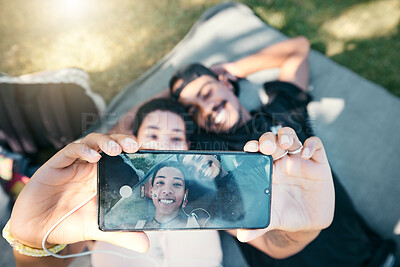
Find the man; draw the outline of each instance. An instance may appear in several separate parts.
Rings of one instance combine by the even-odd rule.
[[[245,215],[244,205],[240,190],[233,172],[225,170],[221,163],[221,156],[207,155],[184,155],[177,159],[190,168],[195,175],[194,176],[199,188],[190,194],[188,199],[189,201],[188,210],[194,210],[200,208],[204,208],[212,219],[216,218],[234,222],[243,219]],[[261,174],[265,176],[265,173]]]
[[[306,106],[309,100],[306,90],[308,85],[308,61],[309,46],[308,41],[303,37],[298,37],[266,48],[253,55],[235,62],[223,64],[215,67],[220,76],[199,64],[192,64],[177,71],[170,81],[170,90],[172,97],[182,103],[193,117],[202,130],[194,136],[194,143],[198,146],[204,141],[205,146],[212,146],[225,141],[230,149],[240,150],[248,140],[257,139],[263,133],[274,128],[285,126],[293,126],[302,142],[310,135],[310,131],[307,127],[306,120]],[[253,112],[246,110],[239,102],[237,95],[238,91],[237,84],[231,82],[227,77],[235,76],[239,78],[243,78],[252,73],[265,69],[280,67],[279,81],[267,83],[264,86],[269,98],[268,104]],[[196,147],[198,148],[209,149],[213,147]]]
[[[313,134],[308,126],[306,105],[311,100],[307,92],[309,73],[308,65],[309,43],[305,37],[296,37],[263,49],[256,53],[240,60],[219,65],[209,69],[199,64],[192,64],[177,71],[170,81],[170,92],[172,97],[184,105],[200,128],[192,136],[192,149],[212,149],[226,147],[232,151],[259,145],[260,151],[271,153],[274,159],[286,159],[286,154],[296,153],[303,148],[301,144],[293,146],[296,133],[302,143]],[[303,264],[312,265],[332,264],[365,265],[377,260],[382,241],[365,223],[355,211],[349,198],[339,182],[335,180],[336,195],[335,206],[335,217],[331,226],[325,230],[303,250],[296,255],[278,262],[244,244],[240,245],[249,263],[256,266],[273,264],[281,266],[286,266]],[[271,68],[281,68],[278,81],[265,83],[264,87],[269,99],[267,104],[254,111],[248,111],[240,104],[237,96],[239,89],[235,80],[243,78],[252,73]],[[283,247],[296,242],[296,236],[272,231],[265,234],[262,240],[256,238],[261,244]],[[287,144],[289,152],[274,145],[277,132],[281,147]],[[277,186],[278,174],[274,172],[272,192]],[[259,249],[268,254],[260,245]],[[309,152],[304,149],[302,155]],[[259,144],[253,140],[260,140]]]

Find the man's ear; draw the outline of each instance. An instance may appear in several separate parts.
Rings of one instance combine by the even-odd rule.
[[[234,88],[232,84],[226,76],[222,74],[219,74],[218,77],[218,81],[225,85],[229,90],[234,91]]]
[[[173,85],[172,91],[174,94],[176,90],[180,87],[181,87],[184,82],[184,81],[183,79],[179,79],[175,81]]]

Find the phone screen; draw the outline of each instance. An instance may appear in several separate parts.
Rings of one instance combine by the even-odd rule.
[[[255,229],[267,227],[270,219],[271,191],[272,157],[256,153],[234,152],[174,151],[140,151],[132,154],[124,153],[114,157],[103,154],[98,166],[98,218],[99,228],[104,231],[182,230],[187,229]]]

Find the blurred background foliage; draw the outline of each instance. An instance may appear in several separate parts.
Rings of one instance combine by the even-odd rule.
[[[0,0],[0,71],[14,76],[38,71],[68,67],[78,67],[88,71],[93,82],[92,88],[99,93],[108,101],[127,85],[131,81],[138,77],[172,49],[185,35],[193,24],[206,9],[220,2],[216,0],[112,0],[16,0],[10,1]],[[246,0],[241,2],[251,7],[260,18],[289,36],[304,35],[311,41],[312,47],[366,78],[383,86],[393,94],[400,96],[400,64],[395,62],[400,61],[400,1],[396,0],[373,1],[369,0]]]

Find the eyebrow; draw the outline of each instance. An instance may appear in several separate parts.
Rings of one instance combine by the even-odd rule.
[[[174,179],[182,181],[184,184],[184,180],[182,178],[178,177],[174,177]]]
[[[148,129],[152,129],[159,130],[161,129],[157,126],[156,126],[151,125],[146,128]],[[172,131],[177,132],[184,133],[185,131],[181,129],[177,128],[176,129],[172,129]]]
[[[165,179],[166,177],[161,175],[159,176],[154,177],[157,178],[161,178]],[[181,178],[179,177],[175,177],[172,179],[177,179],[183,181],[185,181]]]
[[[174,177],[173,179],[180,180],[183,184],[184,182],[184,180],[182,178],[178,177]],[[165,179],[165,176],[156,176],[154,179],[160,178]]]
[[[201,92],[205,86],[211,83],[213,83],[213,81],[208,81],[202,85],[199,90],[197,94],[197,97],[200,97],[201,93]]]
[[[184,133],[185,131],[181,129],[177,128],[175,129],[172,130],[172,131]]]
[[[157,129],[158,131],[159,127],[157,126],[155,126],[151,125],[146,128],[151,129]]]

